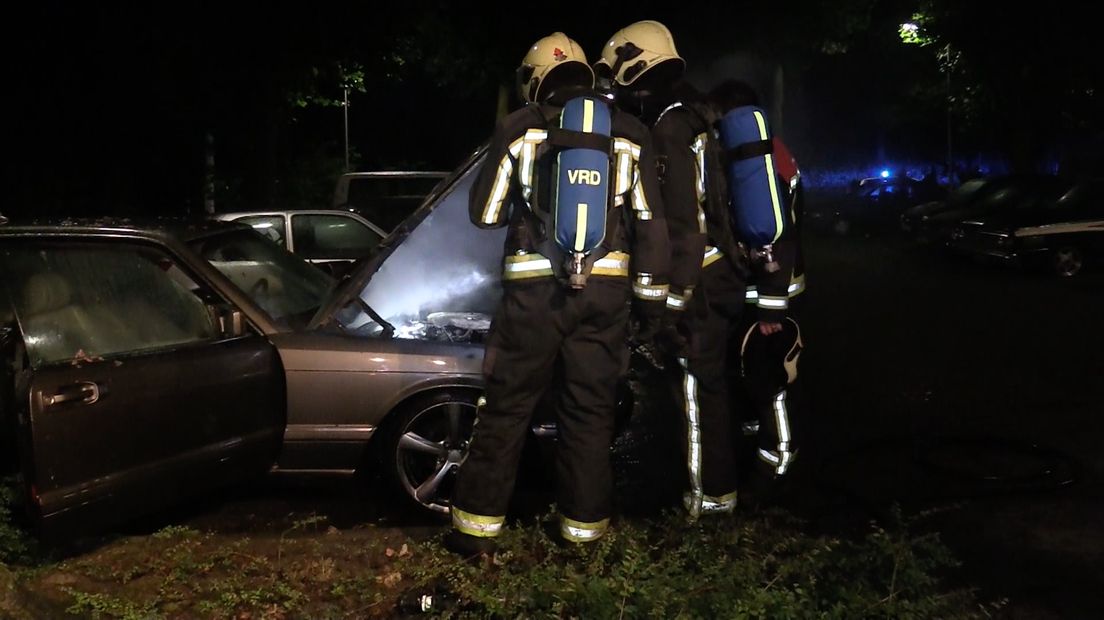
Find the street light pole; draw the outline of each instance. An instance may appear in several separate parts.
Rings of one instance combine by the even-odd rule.
[[[344,89],[344,102],[341,106],[344,110],[344,135],[346,135],[346,172],[349,172],[349,88],[347,85]]]
[[[951,69],[948,65],[946,73],[946,84],[947,132],[946,140],[947,142],[947,168],[949,178],[953,171],[952,125],[952,105],[951,82]]]

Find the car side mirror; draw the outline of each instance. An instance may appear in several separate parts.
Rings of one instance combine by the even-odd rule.
[[[230,338],[237,338],[245,335],[244,319],[241,311],[228,305],[219,304],[217,305],[208,305],[208,311],[217,330],[220,337],[225,339]]]

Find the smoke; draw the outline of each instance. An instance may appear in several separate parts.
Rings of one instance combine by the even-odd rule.
[[[430,313],[441,312],[493,314],[501,295],[500,279],[505,229],[489,231],[477,228],[469,221],[468,197],[478,166],[473,166],[448,192],[437,206],[388,257],[361,294],[362,298],[384,319],[396,325],[425,321]]]

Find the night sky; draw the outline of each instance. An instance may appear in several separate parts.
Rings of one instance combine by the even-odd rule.
[[[510,84],[513,70],[530,42],[557,29],[567,32],[593,54],[615,29],[641,18],[659,19],[670,27],[689,66],[688,78],[704,87],[726,76],[748,79],[763,92],[777,125],[805,167],[870,166],[886,161],[943,162],[946,150],[947,97],[935,50],[902,44],[896,28],[918,11],[944,15],[939,28],[971,62],[955,76],[955,142],[963,159],[989,153],[1023,167],[1044,165],[1068,144],[1092,142],[1100,133],[1099,54],[1092,52],[1088,20],[1069,19],[1070,11],[1009,13],[1006,4],[884,0],[766,3],[630,3],[599,0],[582,4],[526,5],[417,1],[380,7],[377,3],[303,4],[270,8],[231,8],[211,3],[149,7],[45,2],[10,13],[4,38],[11,79],[4,211],[9,214],[192,213],[202,210],[207,135],[214,141],[217,209],[324,206],[334,178],[343,168],[342,108],[318,103],[342,98],[338,65],[363,67],[364,91],[351,93],[350,138],[357,169],[403,168],[450,169],[489,135],[495,118],[499,84]]]

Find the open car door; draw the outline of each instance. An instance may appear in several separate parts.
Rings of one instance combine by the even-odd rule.
[[[160,509],[216,487],[269,469],[277,456],[284,428],[285,404],[283,371],[273,345],[247,325],[169,249],[150,240],[98,237],[86,234],[67,237],[32,236],[6,240],[0,246],[0,273],[20,337],[17,347],[9,347],[15,368],[13,397],[23,477],[28,486],[31,510],[45,536],[73,535]]]

